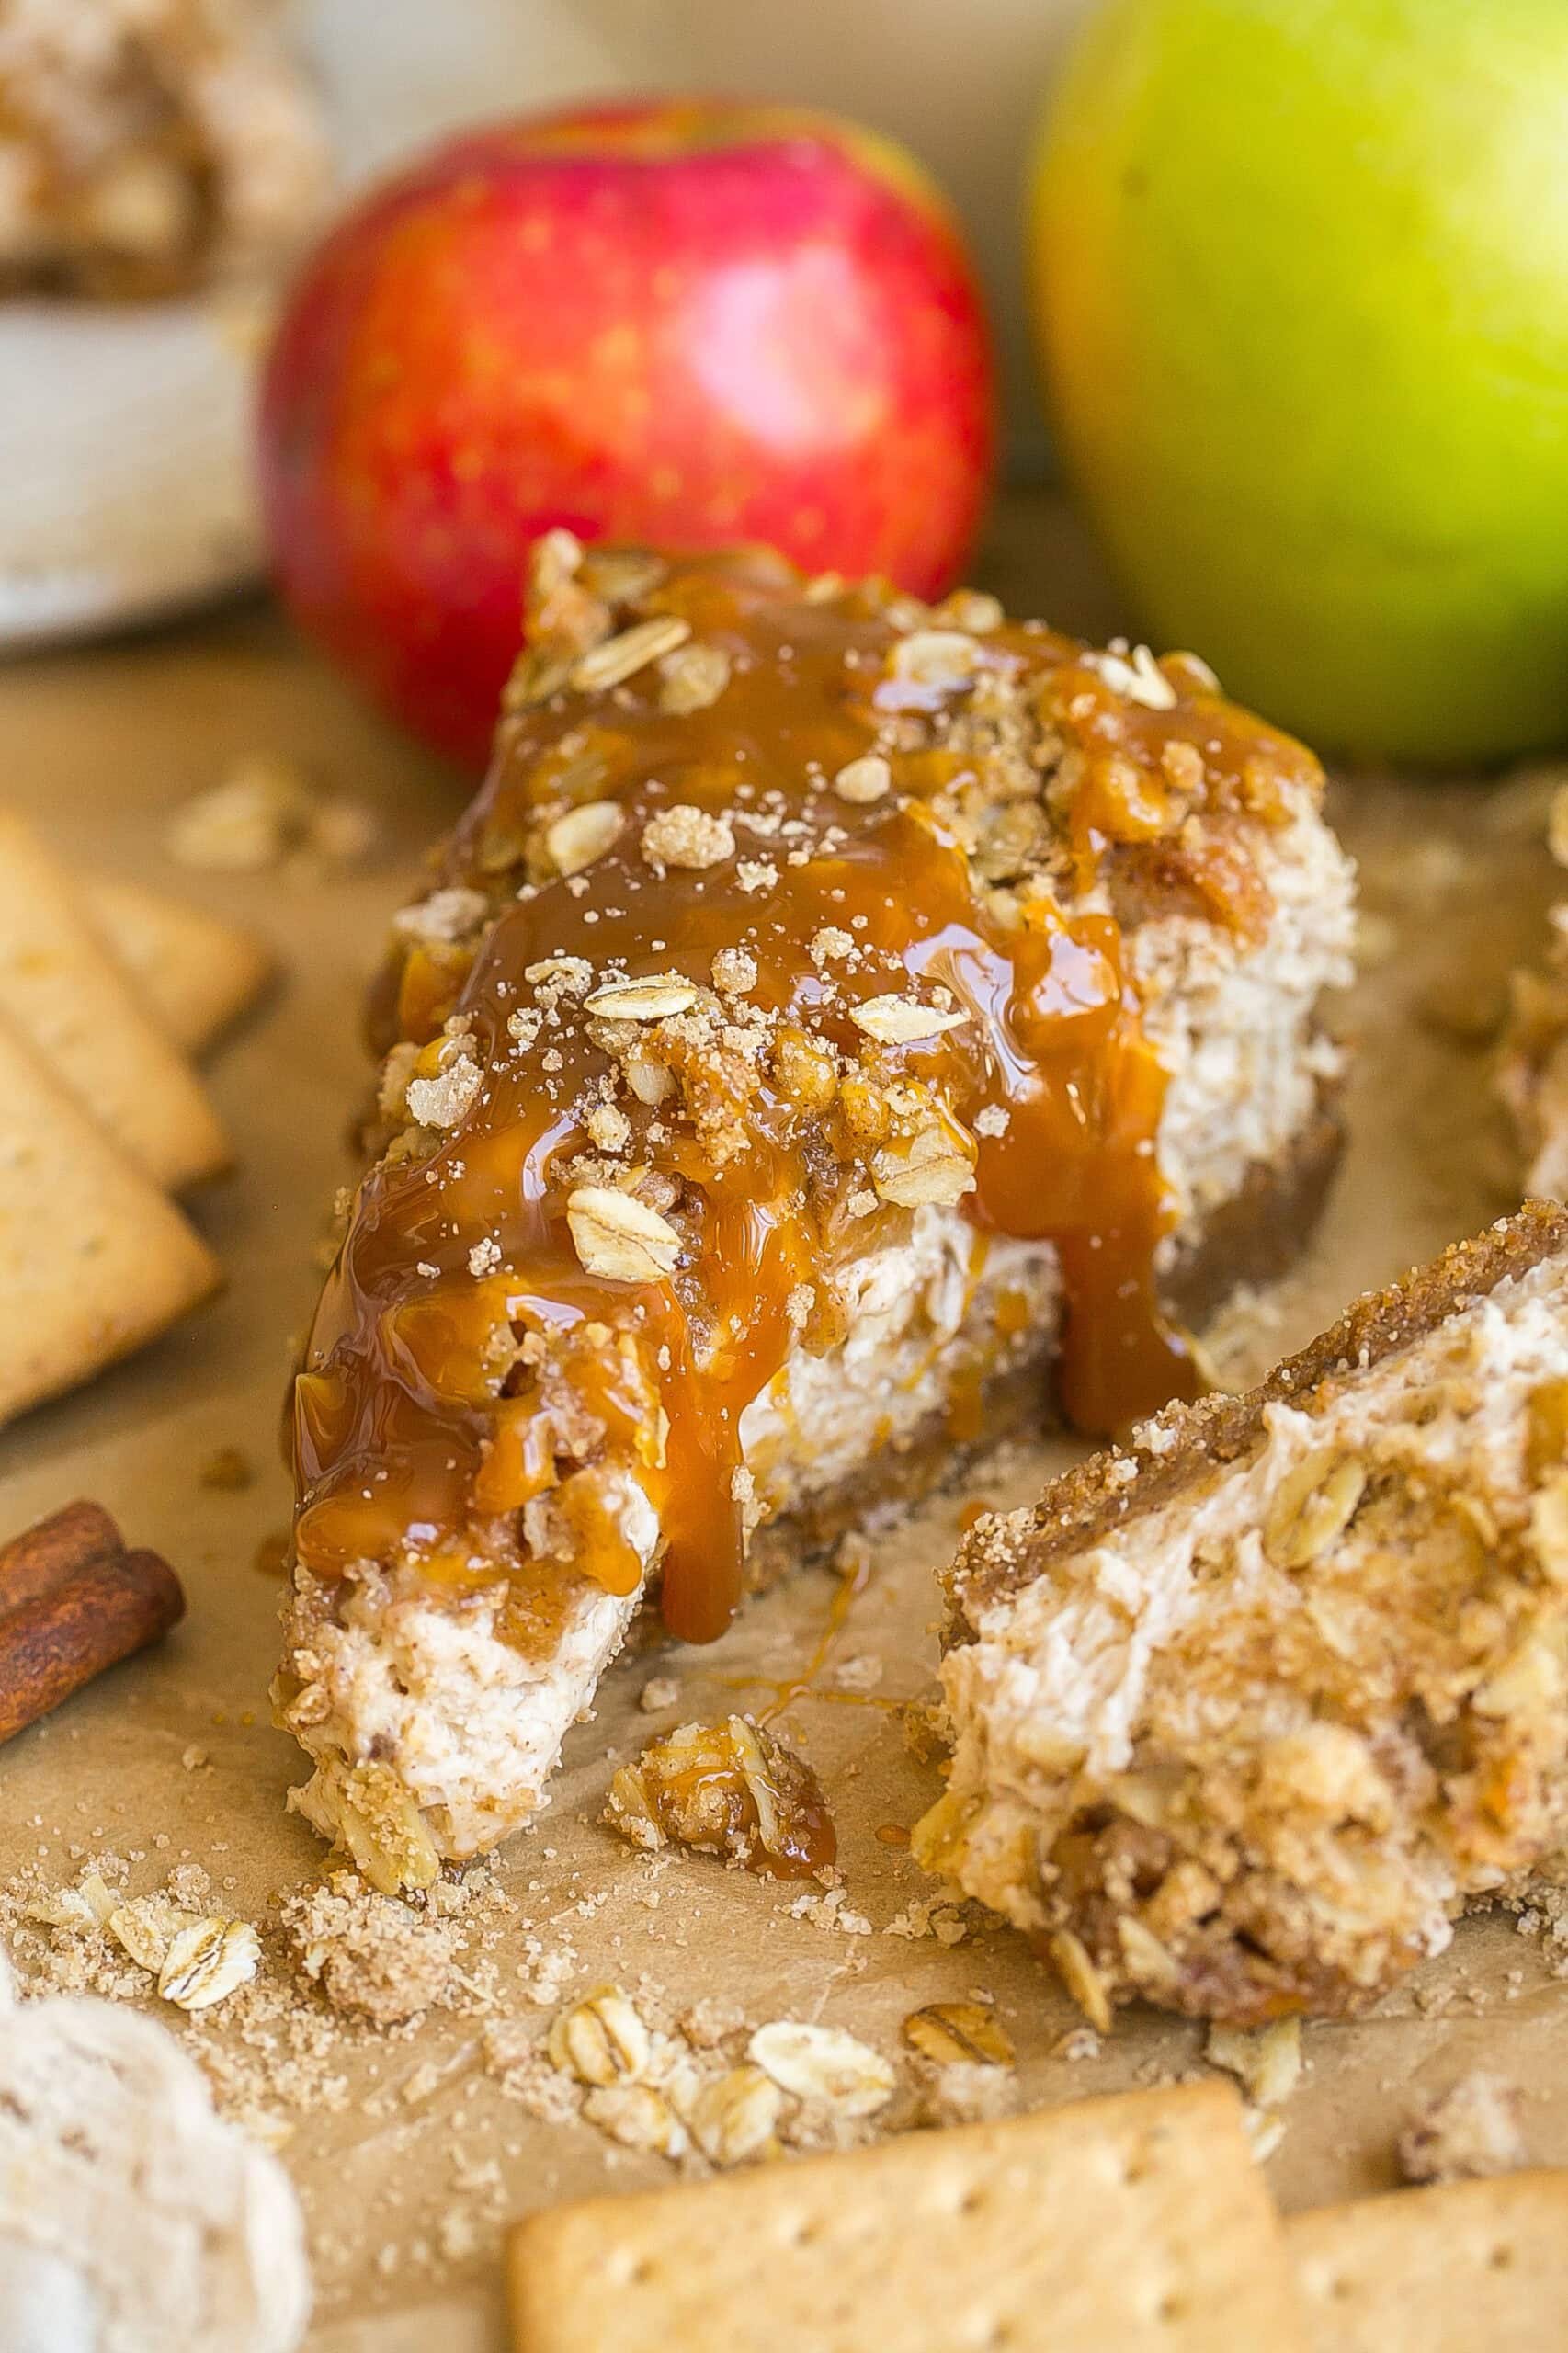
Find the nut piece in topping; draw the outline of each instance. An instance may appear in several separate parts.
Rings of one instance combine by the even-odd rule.
[[[260,1958],[260,1942],[254,1928],[241,1920],[210,1918],[199,1920],[177,1933],[171,1942],[159,1974],[158,1990],[161,1996],[188,2012],[210,2007],[255,1975]]]
[[[690,634],[690,624],[676,615],[657,615],[640,622],[580,655],[570,674],[570,685],[583,692],[603,691],[625,682],[647,665],[682,646]]]
[[[559,2014],[551,2029],[546,2047],[552,2064],[587,2086],[600,2087],[639,2081],[646,2071],[653,2051],[651,2035],[635,2007],[620,1987],[610,1984],[599,1987],[574,2007]]]
[[[834,779],[834,790],[843,800],[853,804],[870,804],[885,797],[892,786],[892,769],[887,758],[872,754],[852,760],[838,770]]]
[[[595,801],[583,803],[555,819],[545,830],[544,847],[561,876],[570,877],[587,869],[612,847],[621,829],[624,814],[619,803],[609,801]]]
[[[1006,616],[1001,601],[993,594],[961,586],[950,593],[935,610],[934,619],[972,636],[984,635],[1004,626]]]
[[[731,821],[725,815],[710,813],[691,803],[676,803],[648,820],[641,837],[643,857],[654,866],[702,870],[716,866],[734,856],[735,841]]]
[[[585,1001],[585,1009],[609,1020],[654,1021],[678,1016],[697,1002],[698,992],[694,984],[676,972],[645,977],[613,980],[597,988]]]
[[[778,2020],[756,2029],[748,2044],[749,2057],[781,2088],[802,2098],[824,2101],[849,2117],[869,2116],[884,2107],[897,2087],[894,2069],[879,2052],[844,2029],[807,2022]]]
[[[775,1877],[807,1877],[833,1861],[836,1848],[834,1828],[820,1785],[811,1768],[778,1739],[744,1717],[732,1716],[720,1725],[687,1723],[645,1745],[635,1764],[618,1769],[610,1787],[606,1820],[631,1843],[653,1850],[671,1841]]]
[[[904,2017],[902,2030],[904,2039],[915,2052],[940,2066],[963,2065],[1011,2066],[1015,2060],[1014,2046],[993,2008],[983,2003],[967,2002],[931,2004]]]
[[[397,938],[424,943],[454,944],[477,929],[489,912],[489,901],[481,891],[465,887],[450,887],[434,891],[428,896],[400,910],[392,918],[392,931]]]
[[[719,949],[713,956],[711,969],[714,986],[722,995],[744,995],[756,986],[759,969],[755,956],[743,948],[732,947]]]
[[[881,1043],[899,1044],[915,1042],[963,1026],[970,1017],[960,1011],[940,1011],[910,998],[892,993],[867,999],[850,1007],[850,1017],[864,1033]]]
[[[674,1272],[681,1256],[681,1237],[666,1220],[634,1195],[599,1185],[576,1188],[568,1198],[565,1211],[574,1245],[585,1272],[610,1279],[640,1283],[654,1281]]]

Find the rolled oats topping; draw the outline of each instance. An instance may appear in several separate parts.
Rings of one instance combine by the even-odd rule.
[[[604,801],[587,801],[553,819],[543,830],[543,846],[551,865],[562,877],[573,878],[609,852],[622,830],[625,814],[619,803]]]
[[[585,1000],[585,1009],[608,1020],[660,1021],[688,1010],[699,999],[696,986],[677,973],[608,982],[593,992]]]
[[[604,1986],[556,2019],[547,2043],[552,2063],[588,2086],[606,2086],[637,2082],[646,2071],[653,2046],[647,2029],[631,2002],[618,1986]]]
[[[989,2005],[972,2002],[932,2004],[909,2014],[903,2022],[903,2038],[923,2057],[944,2068],[951,2065],[1005,2067],[1013,2065],[1016,2054],[1010,2038]]]
[[[792,2020],[779,2020],[759,2027],[751,2036],[747,2049],[752,2062],[782,2089],[806,2099],[822,2100],[850,2117],[871,2115],[883,2108],[893,2096],[897,2080],[894,2069],[880,2053],[844,2029]]]
[[[570,684],[580,692],[602,691],[624,683],[650,664],[677,649],[689,634],[689,624],[673,614],[648,619],[595,647],[578,659],[571,674]]]
[[[600,1186],[579,1187],[567,1198],[566,1215],[578,1257],[585,1272],[611,1280],[637,1283],[655,1281],[674,1271],[681,1254],[681,1237],[664,1217],[632,1194]]]
[[[241,1920],[201,1919],[178,1931],[170,1942],[159,1972],[158,1991],[165,2000],[192,2012],[212,2006],[255,1975],[260,1958],[260,1943],[255,1928]]]

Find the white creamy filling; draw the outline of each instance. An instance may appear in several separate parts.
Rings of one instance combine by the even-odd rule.
[[[1163,1646],[1192,1621],[1244,1608],[1269,1570],[1259,1532],[1269,1500],[1296,1464],[1316,1449],[1398,1444],[1404,1427],[1412,1452],[1439,1474],[1462,1461],[1469,1481],[1493,1494],[1522,1489],[1523,1400],[1540,1381],[1561,1377],[1568,1361],[1568,1274],[1550,1262],[1498,1288],[1414,1344],[1370,1367],[1322,1414],[1273,1404],[1265,1410],[1265,1438],[1246,1462],[1217,1472],[1207,1490],[1146,1514],[978,1614],[978,1641],[956,1648],[944,1664],[943,1680],[960,1749],[955,1786],[1040,1799],[1059,1783],[1066,1763],[1096,1779],[1129,1768]],[[1463,1415],[1440,1397],[1444,1379],[1481,1377],[1485,1399],[1479,1412]],[[1409,1400],[1423,1390],[1438,1404],[1433,1417],[1409,1428]],[[1194,1577],[1199,1559],[1225,1559],[1223,1576]]]
[[[1275,904],[1267,938],[1257,949],[1244,951],[1231,935],[1193,916],[1161,917],[1139,927],[1129,938],[1129,965],[1144,995],[1144,1028],[1170,1074],[1160,1129],[1160,1166],[1175,1191],[1183,1218],[1203,1217],[1239,1190],[1252,1167],[1282,1159],[1312,1116],[1321,1082],[1336,1074],[1343,1058],[1329,1041],[1312,1035],[1318,1000],[1324,990],[1346,985],[1352,977],[1355,870],[1304,794],[1293,822],[1249,844]]]
[[[774,1381],[744,1412],[739,1428],[744,1455],[772,1513],[788,1512],[833,1489],[882,1449],[907,1439],[944,1410],[950,1396],[954,1353],[983,1290],[988,1301],[1011,1290],[1027,1302],[1030,1332],[1047,1332],[1059,1313],[1059,1275],[1051,1245],[980,1237],[960,1209],[927,1206],[915,1211],[908,1239],[869,1255],[846,1270],[838,1285],[849,1327],[840,1347],[819,1354],[796,1342]],[[990,1320],[989,1310],[974,1318],[979,1337]]]

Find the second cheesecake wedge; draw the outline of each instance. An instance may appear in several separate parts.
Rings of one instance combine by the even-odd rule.
[[[1195,2015],[1247,2025],[1291,2012],[1356,2013],[1445,1943],[1464,1906],[1561,1858],[1568,1840],[1568,1211],[1538,1203],[1382,1292],[1371,1294],[1250,1394],[1175,1405],[1048,1488],[1036,1507],[979,1522],[955,1563],[943,1686],[954,1751],[949,1790],[915,1831],[916,1856],[1031,1934],[1102,2028],[1115,2004],[1142,1997]]]

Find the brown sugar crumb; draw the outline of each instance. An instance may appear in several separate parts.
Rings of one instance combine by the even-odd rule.
[[[836,1845],[832,1820],[815,1774],[787,1745],[746,1718],[732,1716],[720,1725],[687,1723],[645,1745],[635,1764],[618,1769],[611,1785],[605,1820],[632,1844],[652,1851],[673,1842],[776,1877],[809,1877],[833,1862]]]
[[[735,837],[728,816],[708,813],[694,804],[677,803],[652,818],[644,827],[641,838],[643,858],[655,866],[701,870],[719,865],[734,855]]]
[[[581,2112],[581,2087],[550,2061],[535,2029],[521,2020],[499,2019],[486,2023],[483,2044],[485,2069],[506,2097],[520,2103],[528,2113],[542,2122],[569,2123]]]
[[[393,1898],[375,1893],[352,1872],[337,1871],[325,1885],[287,1898],[279,1917],[296,1964],[306,1978],[320,1987],[335,2008],[386,2026],[419,2016],[442,1997],[456,1961],[455,1940],[448,1925]]]
[[[705,2052],[720,2049],[746,2032],[746,2021],[741,2006],[727,1997],[707,1995],[691,2004],[676,2021],[679,2030],[692,2050]]]
[[[295,859],[331,868],[352,865],[365,857],[375,840],[376,825],[369,811],[356,802],[321,794],[296,764],[274,754],[257,754],[240,761],[225,779],[184,803],[171,821],[165,839],[170,857],[194,870],[238,873],[262,872]]]
[[[1397,2156],[1403,2178],[1413,2184],[1453,2181],[1500,2175],[1522,2166],[1527,2155],[1520,2126],[1521,2097],[1517,2088],[1492,2072],[1478,2068],[1462,2076],[1443,2094],[1425,2100],[1415,2110],[1397,2140]]]

